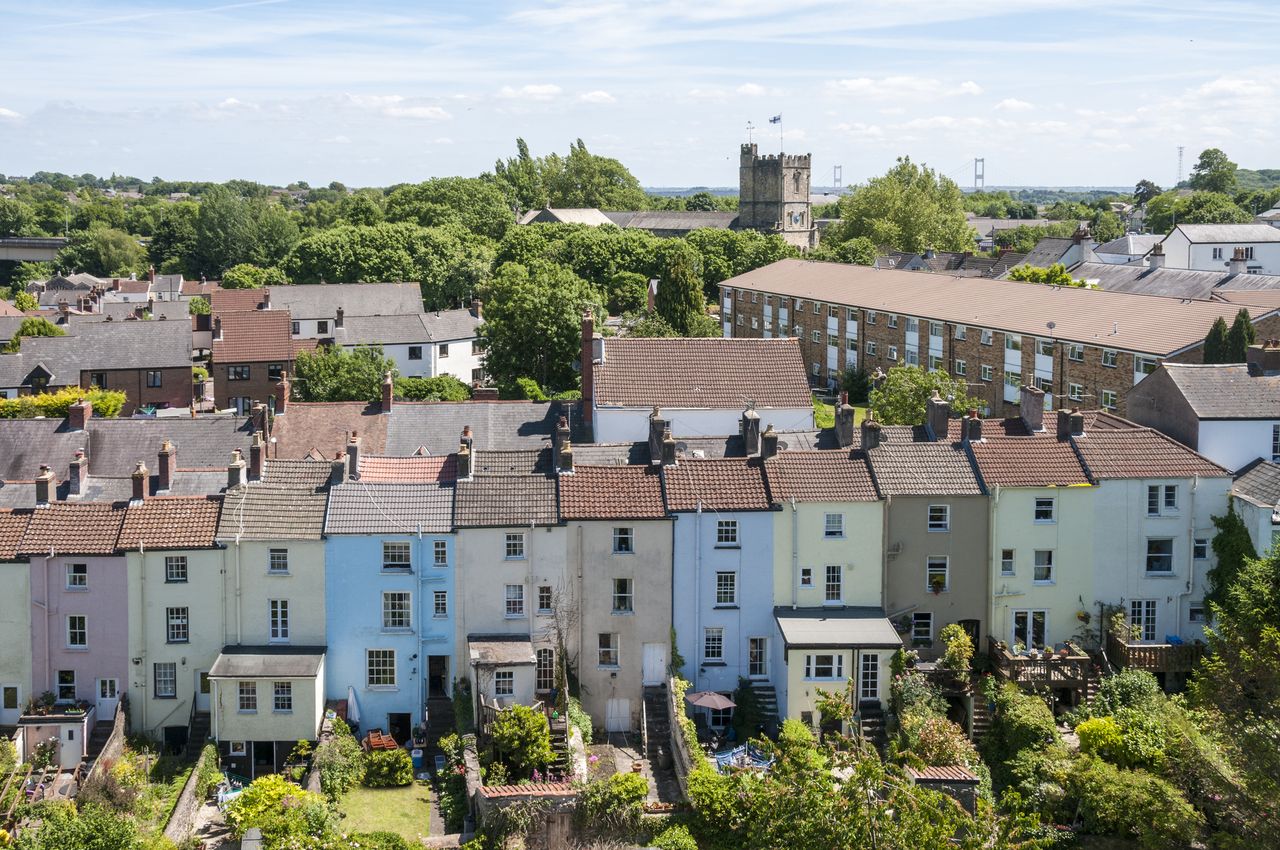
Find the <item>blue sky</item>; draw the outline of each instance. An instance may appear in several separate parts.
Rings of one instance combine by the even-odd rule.
[[[281,184],[297,179],[376,185],[488,170],[524,136],[535,153],[564,149],[580,136],[592,151],[618,157],[648,186],[735,185],[737,147],[752,120],[761,148],[776,151],[780,140],[767,118],[781,112],[787,151],[814,153],[815,184],[829,183],[833,165],[842,165],[846,185],[884,171],[900,153],[925,161],[964,184],[972,181],[972,157],[985,156],[988,184],[1124,185],[1145,177],[1166,185],[1175,179],[1177,144],[1187,147],[1187,170],[1201,148],[1218,145],[1245,167],[1280,167],[1280,4],[1273,0],[786,0],[548,0],[544,2],[366,3],[290,0],[15,3],[0,0],[5,36],[0,54],[0,173],[27,174],[37,169],[217,180],[239,177]]]

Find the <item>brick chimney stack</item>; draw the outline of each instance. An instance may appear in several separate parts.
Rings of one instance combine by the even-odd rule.
[[[661,463],[662,444],[663,434],[667,431],[668,422],[662,418],[659,407],[655,406],[649,417],[649,430],[648,443],[650,463],[656,465]]]
[[[167,492],[172,489],[176,468],[176,448],[170,440],[166,439],[163,442],[158,455],[158,492]]]
[[[221,341],[223,337],[222,328],[222,321],[220,316],[215,316],[213,320],[212,337],[213,341]]]
[[[68,408],[68,428],[72,431],[85,431],[92,414],[92,404],[86,399],[82,398]]]
[[[926,424],[930,441],[946,440],[948,436],[950,412],[950,403],[941,397],[939,392],[935,390],[932,398],[927,403]]]
[[[1228,272],[1232,275],[1236,275],[1247,274],[1248,269],[1245,249],[1242,247],[1235,247],[1233,253],[1232,257],[1228,264]]]
[[[464,437],[460,442],[459,448],[456,454],[456,473],[458,481],[467,481],[471,480],[472,474],[472,455],[470,441]]]
[[[861,425],[861,448],[865,451],[875,449],[880,445],[881,439],[881,424],[874,419],[874,411],[869,410],[867,415]]]
[[[554,454],[558,457],[562,448],[570,442],[570,429],[567,417],[563,415],[559,417],[553,433],[553,446]]]
[[[147,487],[149,478],[149,472],[143,461],[139,460],[136,464],[135,468],[131,475],[132,485],[131,503],[139,503],[145,500]]]
[[[1165,264],[1165,256],[1162,243],[1156,243],[1152,249],[1148,256],[1148,265],[1150,270],[1163,268]]]
[[[963,420],[963,424],[962,433],[964,442],[969,443],[983,441],[982,433],[983,421],[979,416],[976,408],[971,408],[967,419]]]
[[[753,406],[747,408],[743,413],[740,419],[740,433],[744,444],[745,456],[752,457],[760,452],[760,418]]]
[[[581,367],[581,388],[583,412],[583,421],[589,427],[593,427],[593,368],[594,346],[594,318],[589,310],[583,314],[581,325],[581,349],[580,353]]]
[[[661,459],[663,466],[674,466],[677,462],[677,445],[668,426],[664,431],[662,436]]]
[[[68,495],[77,496],[84,495],[88,474],[88,461],[84,449],[80,448],[75,451],[73,459],[69,465],[69,488]]]
[[[384,374],[384,378],[381,387],[381,412],[388,414],[392,412],[393,407],[394,385],[392,371],[388,371]]]
[[[760,456],[763,461],[773,457],[777,454],[779,438],[777,433],[774,429],[772,423],[769,423],[761,436],[761,447]]]
[[[346,446],[346,452],[348,460],[348,477],[352,480],[356,480],[360,478],[359,469],[359,464],[361,441],[357,431],[352,431]]]
[[[557,454],[556,470],[558,475],[570,475],[574,473],[574,468],[573,451],[571,442],[567,437],[559,447]]]
[[[1066,409],[1059,409],[1057,412],[1057,422],[1056,435],[1059,440],[1063,440],[1071,435],[1071,412]]]
[[[335,329],[340,329],[344,327],[345,311],[342,306],[338,306],[335,313],[334,326]]]
[[[227,489],[231,490],[245,485],[245,477],[246,465],[241,450],[237,448],[233,450],[228,469]]]
[[[478,319],[483,319],[483,301],[479,299],[473,299],[471,305],[471,311],[473,316]]]
[[[40,471],[35,480],[35,499],[37,507],[49,505],[51,495],[55,490],[55,477],[50,467],[43,463],[40,467]]]
[[[347,460],[344,452],[338,451],[331,463],[331,470],[329,480],[329,484],[331,487],[339,485],[345,482],[347,477]]]
[[[1070,432],[1072,437],[1080,437],[1084,435],[1085,431],[1085,418],[1078,408],[1073,408],[1070,415]]]
[[[275,415],[279,416],[284,414],[288,405],[290,397],[290,384],[288,375],[282,375],[281,379],[276,385],[277,395],[276,393]]]
[[[263,476],[263,469],[265,444],[262,433],[258,431],[253,436],[250,447],[250,456],[248,474],[250,481],[260,481]]]
[[[855,428],[855,410],[848,402],[848,392],[842,392],[835,409],[835,431],[838,445],[842,448],[848,448],[853,445]]]
[[[1024,385],[1020,388],[1020,415],[1027,429],[1032,432],[1038,432],[1043,430],[1044,401],[1043,403],[1044,392],[1036,387]]]

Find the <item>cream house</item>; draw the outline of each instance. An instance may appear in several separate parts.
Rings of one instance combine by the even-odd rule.
[[[0,644],[10,647],[29,647],[31,634],[30,587],[30,569],[28,565],[17,560],[16,545],[25,532],[30,511],[0,511],[0,585],[7,589],[0,597]],[[26,701],[31,695],[32,660],[30,651],[0,652],[0,724],[15,725],[21,715]]]

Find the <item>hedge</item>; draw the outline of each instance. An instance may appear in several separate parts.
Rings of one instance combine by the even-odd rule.
[[[11,399],[0,399],[0,419],[22,419],[40,417],[55,419],[65,418],[70,407],[81,399],[87,399],[93,406],[94,415],[105,418],[113,418],[119,415],[127,398],[124,392],[95,389],[86,390],[80,387],[66,387],[53,392],[21,396]]]

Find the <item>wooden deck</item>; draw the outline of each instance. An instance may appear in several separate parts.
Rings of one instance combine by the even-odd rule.
[[[1109,631],[1107,638],[1107,657],[1111,664],[1123,668],[1143,669],[1153,673],[1187,673],[1193,671],[1204,655],[1207,647],[1202,643],[1175,645],[1164,643],[1133,643],[1124,641]]]
[[[1084,690],[1092,679],[1097,678],[1094,662],[1088,655],[1062,655],[1056,653],[1046,659],[1042,652],[1033,657],[1013,654],[1006,649],[998,648],[996,639],[989,638],[989,654],[1000,676],[1007,680],[1027,688],[1048,687],[1055,690],[1060,689]]]

